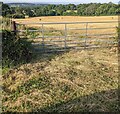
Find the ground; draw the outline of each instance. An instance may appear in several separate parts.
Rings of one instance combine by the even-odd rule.
[[[79,50],[69,50],[65,52],[57,53],[36,54],[30,63],[20,65],[13,69],[12,69],[7,73],[3,75],[3,111],[32,112],[36,111],[41,112],[75,112],[92,111],[96,112],[100,111],[109,112],[119,112],[118,101],[118,53],[117,48],[114,47],[110,48],[85,49]],[[80,16],[57,16],[53,17],[50,16],[46,17],[38,17],[22,19],[14,19],[18,23],[37,22],[41,23],[42,22],[62,22],[91,21],[89,22],[96,21],[118,21],[117,16],[82,17]],[[54,25],[49,25],[44,28],[51,32],[44,34],[50,36],[57,35],[55,36],[64,35],[60,30],[60,33],[54,32],[57,28],[61,30],[65,27],[62,25],[56,25],[52,24]],[[116,32],[116,29],[108,29],[104,30],[90,31],[90,34],[99,33],[109,33]],[[110,27],[117,26],[117,23],[115,24],[112,23],[107,25],[103,24],[96,25],[90,24],[89,27]],[[66,26],[69,28],[78,28],[85,27],[85,24],[81,25],[77,24],[73,25]],[[70,31],[69,35],[74,35],[81,34],[81,31]],[[41,25],[37,24],[29,25],[35,29],[40,27]],[[34,34],[30,34],[29,36],[38,36],[41,34],[39,33],[38,35]]]
[[[118,89],[118,55],[117,48],[100,48],[102,49],[80,50],[76,51],[72,50],[68,52],[58,54],[56,53],[36,55],[36,59],[32,59],[31,63],[21,65],[14,69],[11,69],[8,73],[3,76],[3,110],[5,111],[32,112],[36,111],[41,112],[75,112],[92,111],[96,112],[100,111],[111,112],[116,112],[119,110],[118,103],[118,97],[117,93]]]

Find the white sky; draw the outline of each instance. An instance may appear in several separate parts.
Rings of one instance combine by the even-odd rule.
[[[65,2],[72,3],[91,3],[89,2],[97,3],[95,2],[100,3],[108,3],[109,2],[118,3],[118,0],[0,0],[1,1],[5,3],[14,2],[27,2],[31,3],[32,1],[32,3],[37,2],[46,2],[51,3],[49,2],[55,3],[53,2],[58,2],[61,3],[59,2],[64,3],[64,2],[67,3]]]

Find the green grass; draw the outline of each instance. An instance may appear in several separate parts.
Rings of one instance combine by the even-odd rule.
[[[41,112],[75,112],[92,111],[97,112],[99,111],[116,112],[119,110],[118,103],[118,97],[117,93],[118,89],[118,65],[117,60],[118,58],[116,49],[97,49],[93,50],[71,51],[66,53],[58,54],[52,53],[54,54],[47,54],[39,55],[30,63],[22,65],[15,69],[11,70],[3,76],[3,109],[5,113],[5,111],[30,112],[36,111]]]

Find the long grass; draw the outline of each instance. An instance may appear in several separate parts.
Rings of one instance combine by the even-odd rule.
[[[10,18],[4,17],[0,17],[0,30],[11,30],[12,28],[12,19]]]
[[[35,111],[44,112],[75,112],[92,111],[99,112],[97,111],[110,112],[118,112],[119,109],[118,104],[118,97],[117,93],[118,89],[118,61],[117,48],[112,48],[110,49],[103,49],[75,51],[71,51],[66,53],[59,54],[50,54],[38,55],[36,59],[32,61],[28,64],[22,65],[16,69],[9,71],[9,73],[3,76],[3,104],[3,111],[31,112]]]

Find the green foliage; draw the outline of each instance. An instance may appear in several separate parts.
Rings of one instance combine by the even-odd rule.
[[[11,17],[16,18],[24,18],[26,17],[22,14],[15,14]]]
[[[5,30],[2,33],[3,38],[2,39],[2,49],[3,63],[3,67],[7,66],[8,67],[12,65],[10,64],[15,65],[16,65],[20,63],[29,62],[31,60],[32,56],[32,47],[31,42],[29,42],[24,39],[18,39],[20,38],[16,35],[14,35],[16,34],[9,31]]]
[[[120,28],[117,28],[117,33],[120,34]]]
[[[15,14],[28,15],[29,17],[42,16],[52,16],[61,15],[59,16],[66,15],[70,15],[74,16],[72,15],[89,16],[110,15],[117,15],[119,11],[119,5],[115,4],[110,2],[111,3],[102,3],[104,4],[96,3],[82,4],[76,5],[72,4],[64,5],[63,4],[55,5],[51,4],[47,5],[30,7],[17,7],[11,8],[12,13]],[[69,10],[72,12],[67,12]],[[73,12],[76,10],[78,12]]]
[[[2,8],[2,16],[5,17],[11,16],[10,15],[8,15],[12,13],[10,7],[6,4],[0,3],[0,5]]]
[[[0,8],[2,8],[2,15],[3,17],[7,17],[11,18],[9,17],[18,18],[25,18],[25,15],[23,13],[23,9],[16,7],[18,8],[12,8],[7,5],[8,4],[0,3]]]
[[[5,30],[10,30],[11,29],[11,25],[12,21],[11,18],[3,17],[2,20],[2,28],[0,29]]]
[[[96,14],[96,11],[99,6],[99,4],[90,4],[87,8],[86,6],[84,13],[87,15],[92,16]]]
[[[77,16],[77,13],[73,11],[69,11],[71,12],[64,12],[63,15],[65,16],[69,16],[69,15],[73,16]]]
[[[116,40],[118,41],[120,37],[120,24],[118,28],[117,26],[117,35]]]

